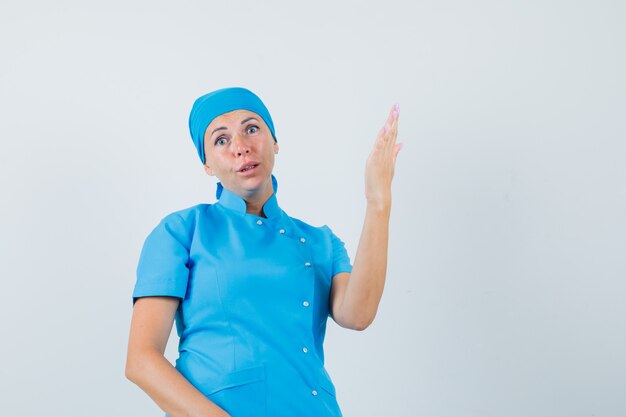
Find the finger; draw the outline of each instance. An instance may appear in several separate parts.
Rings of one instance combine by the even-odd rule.
[[[392,125],[391,130],[391,138],[394,145],[397,137],[398,129],[399,117],[399,113],[396,113],[395,118]]]
[[[388,121],[390,128],[392,127],[395,122],[396,124],[399,114],[399,106],[396,102],[392,108],[391,112],[390,113]]]
[[[387,124],[391,125],[391,124],[393,121],[393,113],[396,109],[396,104],[394,104],[391,108],[388,115],[386,122]]]
[[[385,142],[384,138],[386,133],[385,134],[384,127],[379,130],[379,131],[377,136],[374,142],[374,147],[373,145],[372,153],[376,153],[377,152],[384,147],[385,143]]]
[[[387,132],[391,127],[394,120],[394,114],[393,116],[394,111],[398,110],[397,104],[398,103],[394,104],[390,110],[387,118],[384,125],[385,127],[385,132]]]
[[[384,141],[386,146],[386,151],[393,153],[392,150],[395,145],[397,136],[397,131],[398,119],[399,115],[395,109],[392,113],[393,119],[391,125],[385,133],[385,137]]]
[[[403,147],[403,143],[399,143],[394,146],[393,164],[395,165],[397,157],[397,156],[399,152],[402,148]]]
[[[388,139],[389,135],[393,129],[393,126],[395,122],[395,119],[392,119],[390,122],[385,124],[384,127],[384,131],[385,139]]]
[[[379,131],[375,142],[377,143],[381,143],[381,145],[384,141],[384,138],[386,134],[385,126],[383,126]]]

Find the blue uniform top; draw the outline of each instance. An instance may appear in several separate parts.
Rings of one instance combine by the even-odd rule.
[[[206,396],[234,417],[299,417],[342,416],[336,397],[335,387],[324,366],[323,344],[329,310],[329,299],[332,277],[341,272],[351,272],[352,267],[344,244],[327,225],[315,227],[288,215],[278,206],[276,178],[272,175],[274,193],[262,207],[266,218],[247,213],[245,200],[218,184],[218,203],[197,205],[166,215],[146,238],[139,258],[133,301],[142,296],[172,296],[181,298],[175,317],[179,343],[175,368]]]

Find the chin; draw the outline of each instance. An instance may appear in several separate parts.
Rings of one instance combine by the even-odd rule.
[[[242,187],[249,191],[255,191],[264,186],[271,186],[271,173],[260,173],[250,178],[241,178],[240,181]]]

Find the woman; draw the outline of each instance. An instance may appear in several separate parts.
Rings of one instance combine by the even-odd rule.
[[[257,95],[244,88],[232,87],[214,91],[197,99],[190,114],[189,125],[192,139],[207,174],[218,178],[215,204],[200,204],[166,215],[145,239],[138,264],[125,375],[148,394],[168,416],[266,417],[342,416],[336,397],[335,387],[324,367],[323,342],[329,314],[342,328],[364,330],[374,320],[385,282],[392,179],[397,154],[402,146],[396,143],[399,107],[395,104],[366,163],[365,190],[367,207],[364,225],[353,268],[343,243],[328,226],[315,227],[288,215],[279,207],[276,195],[278,183],[272,172],[279,147],[270,113]],[[174,320],[179,338],[179,356],[174,367],[163,355]]]

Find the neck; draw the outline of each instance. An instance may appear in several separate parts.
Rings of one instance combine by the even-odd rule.
[[[260,216],[266,218],[263,212],[263,207],[264,205],[272,195],[274,193],[273,186],[272,182],[270,177],[263,191],[242,197],[246,203],[246,213],[255,215]]]

